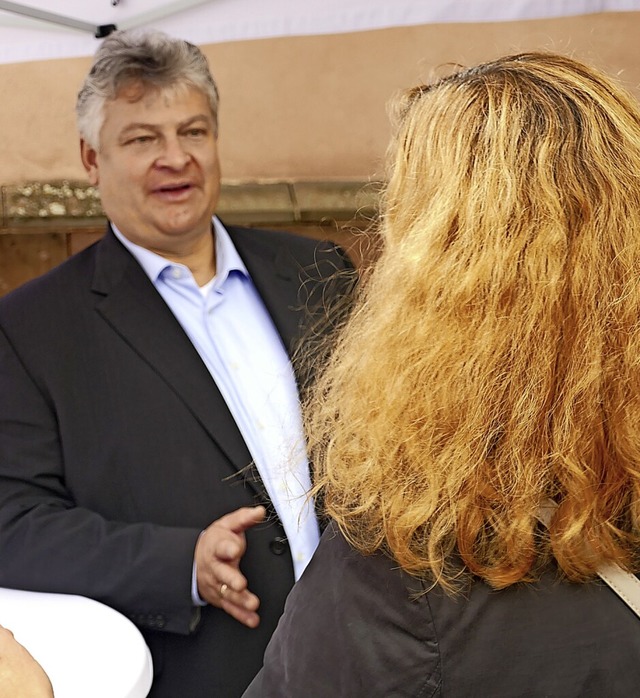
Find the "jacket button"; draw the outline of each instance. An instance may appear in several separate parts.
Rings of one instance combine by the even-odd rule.
[[[269,543],[269,547],[272,553],[277,555],[281,555],[285,553],[288,548],[288,544],[286,538],[281,537],[277,537]]]

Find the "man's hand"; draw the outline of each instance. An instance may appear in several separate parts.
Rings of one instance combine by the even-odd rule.
[[[53,690],[49,678],[41,666],[23,646],[15,640],[12,632],[0,625],[0,698],[53,698]]]
[[[260,602],[258,598],[248,590],[246,579],[239,569],[240,561],[246,550],[245,531],[264,520],[266,513],[265,507],[259,506],[251,508],[245,507],[232,512],[215,521],[203,531],[196,545],[195,554],[198,592],[201,598],[209,603],[222,609],[238,621],[254,629],[260,623],[257,611]]]

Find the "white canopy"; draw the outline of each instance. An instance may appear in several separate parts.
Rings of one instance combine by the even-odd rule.
[[[153,27],[200,45],[239,40],[283,36],[321,34],[362,31],[388,27],[450,22],[487,22],[547,18],[592,13],[640,10],[640,0],[30,0],[19,2],[0,1],[0,63],[90,55],[94,53],[97,41],[94,35],[99,28],[114,25],[118,28]],[[65,23],[55,22],[61,17]]]

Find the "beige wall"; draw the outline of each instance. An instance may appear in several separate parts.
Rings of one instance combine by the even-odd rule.
[[[640,62],[637,58],[637,42],[640,35],[640,12],[602,14],[552,20],[508,23],[431,25],[339,35],[260,40],[205,46],[222,94],[221,123],[221,149],[225,178],[235,180],[266,178],[298,179],[363,178],[378,175],[389,132],[384,104],[395,90],[428,78],[432,69],[451,61],[467,65],[516,50],[542,48],[571,53],[617,74],[634,91],[640,83]],[[0,183],[83,177],[79,164],[73,112],[74,97],[90,62],[88,58],[0,66]]]

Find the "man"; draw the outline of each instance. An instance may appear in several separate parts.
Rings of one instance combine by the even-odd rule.
[[[239,696],[261,665],[263,651],[280,615],[286,595],[310,558],[318,539],[318,524],[305,494],[310,483],[301,430],[297,389],[288,356],[296,347],[315,308],[346,292],[350,282],[335,279],[351,265],[334,247],[293,236],[225,227],[214,216],[220,179],[217,145],[217,91],[204,57],[195,46],[158,34],[114,33],[102,43],[77,101],[82,160],[92,184],[98,185],[110,225],[103,240],[46,275],[15,291],[0,302],[0,586],[88,595],[128,615],[142,631],[152,652],[155,675],[152,697]]]

